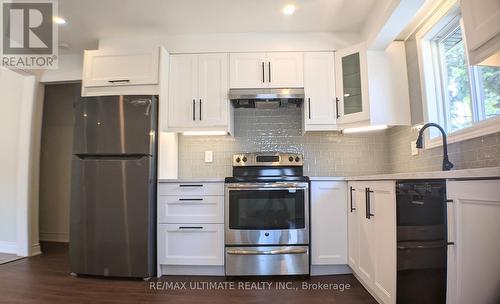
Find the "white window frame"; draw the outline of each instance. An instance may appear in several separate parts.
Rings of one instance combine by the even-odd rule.
[[[422,96],[422,101],[424,117],[424,122],[435,122],[439,123],[448,119],[444,109],[445,104],[442,100],[442,94],[443,90],[437,85],[437,80],[440,72],[440,65],[433,53],[436,52],[432,40],[441,29],[456,18],[460,8],[457,0],[448,0],[436,11],[415,35],[416,39]],[[500,131],[500,117],[496,117],[480,121],[474,121],[473,125],[453,132],[448,134],[448,143],[459,142],[465,140],[498,132]],[[429,131],[425,131],[425,148],[427,149],[442,146],[442,140],[440,135],[431,139]],[[477,76],[477,68],[473,68],[473,73],[469,73],[469,80],[472,84],[471,95],[477,95],[475,83]],[[476,119],[483,115],[477,111],[475,103],[476,98],[472,98],[473,106],[473,114]],[[463,22],[460,22],[462,27],[462,33],[465,46],[466,42],[465,32],[463,29]]]

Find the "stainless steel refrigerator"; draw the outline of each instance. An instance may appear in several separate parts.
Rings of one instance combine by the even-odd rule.
[[[106,276],[147,278],[156,275],[156,210],[157,116],[158,100],[157,96],[105,96],[80,98],[75,104],[75,123],[73,149],[71,206],[70,211],[70,268],[72,273]]]

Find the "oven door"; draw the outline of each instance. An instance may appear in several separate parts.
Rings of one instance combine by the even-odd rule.
[[[309,184],[305,182],[274,182],[272,183],[231,183],[225,185],[225,245],[304,245],[309,244]]]

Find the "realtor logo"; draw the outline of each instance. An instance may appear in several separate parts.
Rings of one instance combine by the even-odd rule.
[[[56,16],[57,2],[50,0],[41,1],[33,0],[29,1],[2,1],[2,12],[1,66],[14,69],[53,69],[57,68],[57,28],[53,22],[53,17]]]

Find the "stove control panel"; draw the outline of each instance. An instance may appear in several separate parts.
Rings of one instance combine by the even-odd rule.
[[[303,155],[295,153],[267,153],[263,152],[261,153],[245,153],[237,154],[233,155],[233,166],[303,166]]]

